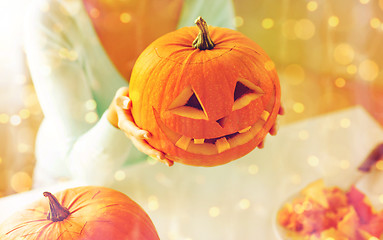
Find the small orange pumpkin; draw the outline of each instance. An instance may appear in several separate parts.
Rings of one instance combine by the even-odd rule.
[[[56,197],[47,191],[43,195],[49,198],[49,205],[45,198],[32,204],[29,208],[18,213],[12,216],[0,225],[0,239],[5,240],[25,239],[42,240],[52,239],[59,240],[70,239],[77,240],[84,239],[101,240],[110,239],[133,240],[159,240],[155,227],[149,217],[140,206],[125,195],[119,192],[108,188],[100,187],[77,187],[79,188],[68,189],[57,193]]]
[[[185,164],[199,166],[214,166],[224,164],[245,155],[261,143],[275,122],[280,106],[280,88],[278,76],[273,63],[264,51],[254,42],[239,32],[231,29],[208,26],[200,16],[196,21],[197,27],[185,27],[165,35],[156,40],[143,51],[135,63],[130,81],[129,94],[132,101],[132,113],[134,120],[139,127],[148,131],[152,134],[152,138],[148,140],[149,144],[167,154],[170,159]]]

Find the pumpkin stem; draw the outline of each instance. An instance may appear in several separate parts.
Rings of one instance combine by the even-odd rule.
[[[196,38],[193,42],[193,47],[202,50],[208,50],[213,49],[215,45],[211,38],[209,34],[208,27],[206,22],[200,15],[195,21],[195,23],[199,29],[200,30],[198,35]]]
[[[67,218],[70,214],[69,210],[60,204],[55,196],[49,192],[45,192],[42,194],[46,197],[48,197],[49,201],[50,211],[48,212],[47,219],[52,221],[54,222],[61,221]]]

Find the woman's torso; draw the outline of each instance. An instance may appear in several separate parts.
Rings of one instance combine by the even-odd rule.
[[[131,71],[136,60],[140,53],[153,41],[157,38],[166,33],[176,29],[181,11],[183,0],[164,0],[116,1],[83,0],[85,8],[91,20],[93,26],[102,46],[115,67],[125,80],[129,81]]]

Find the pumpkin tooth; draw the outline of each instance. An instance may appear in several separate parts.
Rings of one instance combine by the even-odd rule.
[[[191,138],[185,136],[181,136],[179,140],[175,143],[176,146],[184,150],[186,150],[188,147],[191,141]]]
[[[215,144],[217,148],[219,154],[220,153],[221,153],[231,148],[229,143],[226,138],[227,137],[223,137],[219,139],[217,139]]]
[[[261,119],[265,121],[267,121],[268,117],[269,119],[270,113],[268,111],[264,110],[261,115]]]
[[[248,132],[251,128],[251,126],[248,127],[243,129],[237,132],[241,133]]]
[[[193,142],[194,140],[194,144],[203,144],[205,140],[206,139],[194,139]]]

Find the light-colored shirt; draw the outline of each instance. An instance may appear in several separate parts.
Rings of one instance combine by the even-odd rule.
[[[35,186],[40,186],[52,183],[61,178],[75,178],[91,184],[102,185],[108,185],[114,182],[113,177],[118,170],[136,164],[145,160],[147,156],[136,149],[122,131],[112,126],[106,118],[105,113],[113,98],[117,89],[127,84],[108,57],[100,42],[88,15],[81,0],[40,0],[32,5],[31,10],[26,18],[25,41],[25,49],[32,78],[44,116],[43,121],[38,132],[36,143],[36,157],[37,161],[34,174]],[[182,9],[179,21],[178,28],[194,25],[194,20],[199,16],[203,16],[210,25],[234,28],[234,12],[231,0],[185,0]]]

